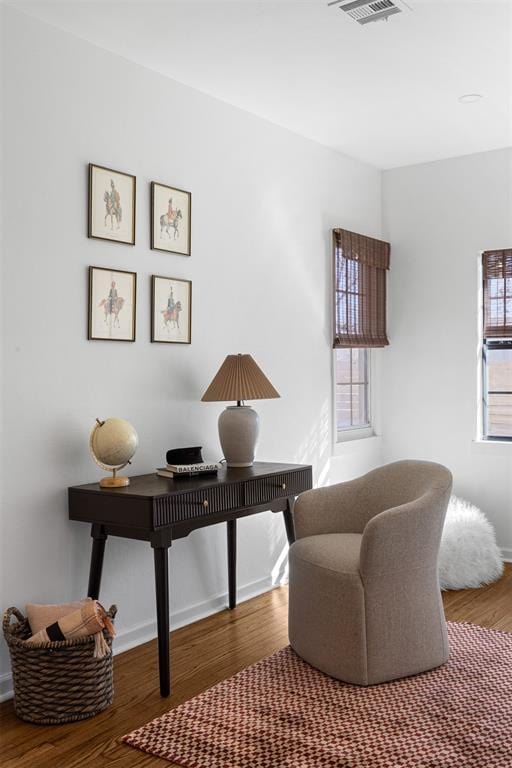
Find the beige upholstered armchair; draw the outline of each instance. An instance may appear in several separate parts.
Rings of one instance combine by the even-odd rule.
[[[369,685],[415,674],[446,663],[449,652],[446,628],[438,581],[437,560],[441,534],[452,485],[452,474],[442,465],[420,461],[400,461],[382,467],[352,481],[306,492],[297,499],[294,512],[296,539],[289,552],[290,570],[289,633],[291,646],[304,660],[329,675],[349,683]]]

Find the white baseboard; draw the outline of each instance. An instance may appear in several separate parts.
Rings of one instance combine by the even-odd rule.
[[[507,562],[512,562],[512,549],[510,548],[503,548],[502,547],[501,552],[503,559]]]
[[[220,611],[227,607],[227,593],[223,592],[204,601],[192,605],[177,612],[171,614],[171,630],[177,629]],[[157,630],[156,619],[122,631],[116,637],[114,647],[114,656],[151,640],[157,636]],[[268,576],[238,588],[237,593],[237,602],[242,602],[270,590],[275,586],[272,582],[272,578]],[[5,674],[0,677],[0,702],[10,699],[13,695],[11,674]]]
[[[0,703],[12,697],[13,696],[12,685],[12,678],[10,674],[5,674],[0,677]]]
[[[227,607],[228,596],[226,591],[217,595],[171,614],[171,629],[174,630],[199,620],[222,610]],[[114,650],[114,656],[155,638],[157,634],[157,628],[156,619],[125,630],[116,636]],[[237,593],[237,602],[240,603],[265,592],[273,588],[271,577],[264,578],[238,588]]]

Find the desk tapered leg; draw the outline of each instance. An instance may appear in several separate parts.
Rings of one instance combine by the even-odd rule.
[[[91,532],[93,539],[90,565],[88,589],[87,595],[94,599],[98,599],[100,591],[102,570],[103,564],[105,545],[107,536],[99,525],[93,524]]]
[[[155,582],[156,594],[157,621],[158,637],[159,672],[160,678],[160,692],[162,697],[166,697],[170,695],[170,685],[169,612],[169,593],[168,570],[168,547],[154,547]]]
[[[228,561],[228,576],[229,598],[229,609],[233,609],[236,605],[236,563],[237,551],[236,547],[237,543],[236,530],[236,519],[227,521],[227,539]]]
[[[293,515],[294,497],[287,497],[287,508],[283,512],[284,521],[289,545],[291,545],[295,540],[295,533]]]

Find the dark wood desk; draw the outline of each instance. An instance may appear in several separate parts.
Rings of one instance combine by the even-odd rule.
[[[168,550],[173,540],[188,536],[195,529],[223,522],[227,523],[229,606],[232,610],[236,604],[236,519],[264,511],[283,512],[288,541],[294,542],[293,505],[296,495],[312,487],[312,466],[256,462],[252,467],[242,469],[222,468],[217,475],[175,480],[160,477],[154,474],[132,477],[129,487],[115,489],[101,488],[97,483],[68,488],[70,520],[91,523],[93,541],[89,576],[88,595],[95,599],[99,597],[105,542],[109,535],[149,541],[154,552],[155,579],[161,696],[170,695]]]

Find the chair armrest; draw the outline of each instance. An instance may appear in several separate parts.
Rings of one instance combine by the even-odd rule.
[[[369,518],[375,513],[374,504],[368,493],[366,483],[362,482],[363,478],[358,478],[354,480],[304,492],[297,498],[294,508],[294,520],[296,539],[319,534],[334,533],[362,533]]]
[[[424,570],[437,567],[437,561],[443,525],[451,489],[449,487],[444,495],[427,493],[415,500],[384,511],[370,519],[363,531],[360,558],[360,570],[363,580],[381,579],[384,574],[391,574],[420,568]]]

